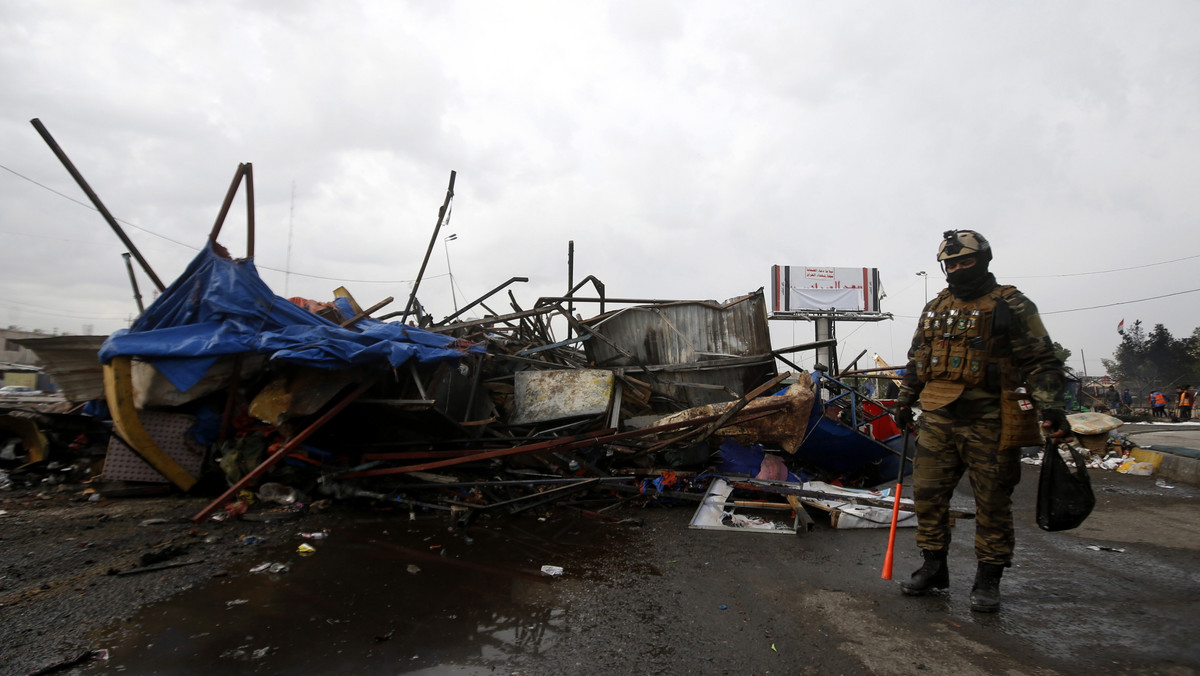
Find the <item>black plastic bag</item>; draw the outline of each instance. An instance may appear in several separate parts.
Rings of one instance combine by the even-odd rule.
[[[1048,441],[1044,450],[1038,486],[1036,517],[1039,527],[1047,531],[1057,531],[1073,529],[1081,525],[1094,508],[1095,500],[1085,462],[1079,451],[1070,446],[1064,446],[1071,454],[1075,468],[1069,467],[1054,444]]]

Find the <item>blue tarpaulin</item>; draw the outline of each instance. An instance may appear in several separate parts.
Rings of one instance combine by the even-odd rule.
[[[277,295],[261,280],[251,259],[232,260],[216,253],[210,242],[185,271],[129,328],[117,331],[105,340],[98,355],[103,364],[118,356],[135,356],[150,362],[182,392],[197,383],[220,356],[246,353],[265,354],[272,360],[329,369],[366,365],[398,367],[414,358],[421,364],[457,360],[468,352],[485,352],[485,347],[407,325],[364,318],[352,328],[343,328]],[[348,317],[354,315],[347,300],[339,298],[334,303]]]

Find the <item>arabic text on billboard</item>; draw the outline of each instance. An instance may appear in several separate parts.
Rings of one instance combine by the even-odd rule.
[[[809,266],[783,266],[777,265],[772,267],[773,311],[780,312],[811,310],[833,310],[879,312],[879,277],[877,268],[848,268]]]

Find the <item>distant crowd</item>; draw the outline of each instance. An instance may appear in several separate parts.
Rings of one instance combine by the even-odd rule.
[[[1150,410],[1152,418],[1159,418],[1186,421],[1191,419],[1196,391],[1187,384],[1176,386],[1174,396],[1169,396],[1158,390],[1151,391],[1147,396],[1146,405]],[[1100,397],[1092,397],[1097,400],[1093,410],[1105,410],[1114,414],[1133,415],[1134,399],[1127,387],[1118,393],[1116,387],[1110,384],[1104,392],[1102,403]]]

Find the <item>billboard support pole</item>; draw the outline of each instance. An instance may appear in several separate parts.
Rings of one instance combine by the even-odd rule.
[[[814,320],[816,342],[829,341],[834,341],[834,343],[817,348],[815,355],[816,361],[826,367],[829,374],[835,374],[839,372],[837,361],[835,326],[834,319],[828,316],[819,317]]]

